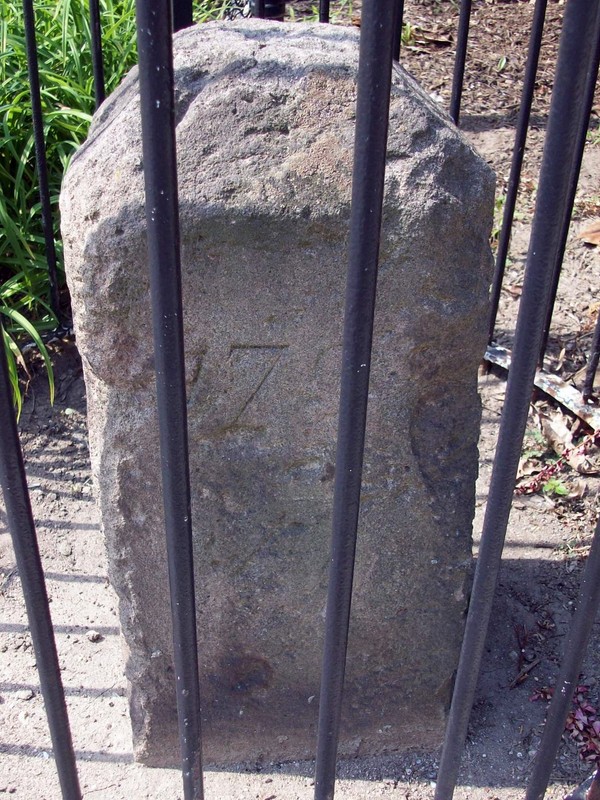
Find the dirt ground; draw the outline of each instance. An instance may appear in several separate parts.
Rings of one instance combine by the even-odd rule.
[[[578,590],[580,574],[598,512],[600,457],[592,447],[584,464],[572,462],[544,490],[533,491],[535,478],[560,449],[590,432],[540,394],[532,407],[519,479],[523,492],[515,495],[494,612],[456,794],[458,800],[515,800],[522,797],[542,730],[549,689],[554,683]],[[63,343],[55,352],[57,399],[51,408],[42,372],[32,380],[20,423],[27,472],[47,583],[84,797],[103,799],[182,798],[181,777],[177,770],[150,770],[133,762],[116,599],[108,580],[87,451],[84,384],[75,344]],[[30,800],[55,800],[60,796],[18,576],[3,511],[0,504],[0,793]],[[500,194],[509,169],[523,55],[533,5],[525,2],[474,2],[474,22],[462,119],[465,132],[497,171]],[[580,380],[600,302],[600,255],[576,237],[579,229],[600,215],[600,139],[596,128],[591,129],[551,337],[547,369],[576,382]],[[524,180],[498,325],[498,340],[510,347],[518,304],[545,125],[562,3],[550,3],[548,26]],[[597,623],[582,672],[573,716],[564,737],[547,798],[558,800],[590,773],[600,745],[594,724],[600,717],[600,627]],[[383,797],[419,800],[432,797],[439,753],[416,752],[375,759],[360,759],[342,764],[336,797],[351,799]],[[449,94],[456,7],[452,2],[406,2],[406,17],[413,27],[412,39],[404,49],[403,62],[446,104]],[[206,771],[206,797],[229,800],[307,800],[312,797],[312,764],[264,765],[259,773]],[[505,385],[503,374],[481,373],[480,384],[483,410],[475,532],[476,540],[481,527]]]

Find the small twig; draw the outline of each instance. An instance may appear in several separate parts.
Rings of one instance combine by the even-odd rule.
[[[510,689],[516,688],[516,686],[523,682],[527,676],[542,660],[538,657],[533,661],[522,669],[513,681],[509,685]]]
[[[4,595],[4,593],[9,587],[11,580],[18,572],[17,566],[7,571],[3,576],[2,580],[0,584],[0,594]]]
[[[530,635],[525,625],[514,624],[514,629],[518,647],[518,670],[520,671],[523,667],[525,659],[525,650],[529,642]]]
[[[105,786],[86,790],[86,795],[100,791],[103,791],[109,788],[113,788],[117,786],[117,784],[112,784]]]

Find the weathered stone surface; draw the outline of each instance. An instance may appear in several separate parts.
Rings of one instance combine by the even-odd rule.
[[[307,757],[314,753],[329,542],[351,174],[358,34],[335,26],[267,24],[258,21],[197,27],[175,36],[184,304],[198,615],[206,761],[215,763]],[[385,210],[366,455],[341,753],[363,754],[439,743],[461,636],[470,571],[479,412],[475,374],[484,347],[493,182],[491,172],[408,75],[394,75]],[[88,391],[91,448],[113,581],[119,593],[137,754],[149,764],[178,763],[165,548],[163,541],[145,233],[137,76],[135,70],[97,114],[89,138],[70,166],[61,200],[67,269]]]

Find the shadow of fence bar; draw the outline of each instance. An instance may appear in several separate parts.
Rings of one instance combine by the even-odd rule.
[[[536,208],[505,403],[471,600],[435,795],[436,800],[450,800],[454,792],[497,579],[536,366],[545,349],[597,77],[600,54],[600,4],[581,0],[567,0]],[[149,257],[151,276],[161,450],[184,798],[203,798],[200,721],[184,371],[171,32],[192,25],[192,0],[137,0],[138,34]],[[315,800],[325,800],[334,796],[337,741],[342,701],[360,491],[383,187],[391,65],[400,53],[404,0],[364,3],[362,17],[351,231],[330,570],[317,751]],[[26,604],[63,797],[72,800],[81,797],[52,628],[14,414],[4,350],[0,354],[0,417],[5,422],[0,444],[0,478]],[[526,797],[539,800],[545,792],[583,655],[600,600],[600,524],[594,537],[560,677]],[[528,127],[547,0],[536,0],[522,97],[492,293],[490,344],[500,295]],[[61,320],[49,194],[47,185],[32,0],[23,0],[26,28],[36,154],[53,310]],[[450,115],[458,124],[467,52],[471,0],[461,1]],[[89,0],[96,104],[104,100],[99,0]],[[590,398],[600,343],[597,325],[583,399]],[[248,7],[255,16],[279,18],[283,8],[258,0]],[[320,0],[319,20],[329,22],[329,0]]]

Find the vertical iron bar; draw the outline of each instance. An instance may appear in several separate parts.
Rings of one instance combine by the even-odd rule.
[[[600,520],[596,527],[594,537],[582,578],[578,604],[570,624],[561,667],[544,727],[542,737],[534,763],[532,775],[528,784],[525,800],[542,800],[546,791],[554,762],[560,743],[573,694],[577,684],[583,660],[600,603]]]
[[[192,0],[172,0],[172,17],[173,31],[176,32],[191,26],[193,23],[193,5]]]
[[[266,16],[266,0],[251,0],[250,6],[252,15],[263,20]]]
[[[92,62],[94,82],[95,104],[96,110],[105,99],[105,88],[102,47],[102,36],[100,18],[99,0],[89,0]]]
[[[464,77],[471,11],[471,0],[461,0],[457,38],[457,42],[450,107],[449,115],[457,126],[459,123],[460,108],[463,88]]]
[[[595,25],[595,51],[591,59],[586,84],[583,93],[579,115],[579,133],[571,157],[572,169],[568,194],[565,201],[561,226],[560,245],[554,262],[552,287],[547,309],[538,363],[542,364],[547,346],[548,340],[566,246],[585,146],[590,117],[593,105],[600,60],[600,4]]]
[[[335,773],[347,648],[364,445],[383,197],[392,64],[394,0],[375,0],[364,5],[361,26],[351,215],[339,416],[334,494],[331,551],[320,701],[315,790],[315,800],[332,800],[335,787]]]
[[[199,688],[188,449],[182,310],[179,226],[174,109],[174,83],[172,49],[170,0],[137,0],[137,25],[144,170],[146,191],[146,209],[151,286],[163,494],[170,586],[177,702],[185,800],[203,800],[201,751],[200,696]]]
[[[583,388],[582,396],[585,403],[592,397],[594,382],[600,359],[600,310],[599,312],[596,321],[590,355],[586,371]]]
[[[3,344],[3,330],[0,322],[0,418],[3,422],[0,440],[0,484],[4,497],[7,518],[22,586],[40,681],[41,690],[44,701],[63,800],[81,800],[81,795],[58,658],[53,632],[48,599],[27,486],[27,482],[14,411],[7,362]]]
[[[319,22],[324,23],[329,23],[330,19],[330,0],[319,0]]]
[[[259,18],[283,22],[285,15],[285,0],[250,0],[250,15]]]
[[[25,39],[31,98],[32,117],[37,171],[41,206],[41,214],[50,289],[50,306],[57,319],[61,321],[60,303],[57,268],[57,261],[54,236],[43,126],[43,122],[34,17],[33,0],[23,0]]]
[[[569,0],[565,12],[530,244],[516,331],[513,358],[509,375],[474,581],[435,793],[436,800],[452,800],[484,648],[506,531],[541,339],[543,321],[550,288],[550,269],[559,245],[561,202],[568,190],[571,168],[564,154],[572,151],[578,134],[578,106],[585,81],[593,45],[592,37],[597,7],[586,0]]]
[[[395,0],[394,27],[393,57],[395,61],[399,61],[401,48],[404,10],[404,0]]]
[[[495,265],[495,269],[491,292],[491,309],[488,342],[492,342],[508,252],[525,148],[538,64],[547,5],[547,0],[536,0],[533,16],[532,26],[522,94],[516,129],[515,141],[502,222]]]

